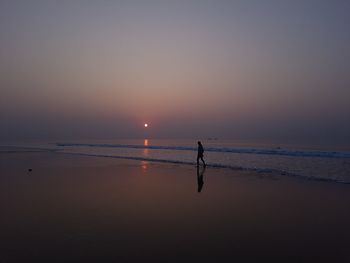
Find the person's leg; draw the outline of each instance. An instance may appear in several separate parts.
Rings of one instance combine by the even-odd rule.
[[[206,166],[206,164],[203,158],[204,157],[201,157],[202,163],[203,161],[204,166]]]
[[[197,166],[199,166],[199,156],[197,156]]]

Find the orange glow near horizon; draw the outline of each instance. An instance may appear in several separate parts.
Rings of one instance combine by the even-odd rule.
[[[148,126],[147,122],[146,124],[145,122],[144,127],[147,128]]]

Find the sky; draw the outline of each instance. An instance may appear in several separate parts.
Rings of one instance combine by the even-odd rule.
[[[251,140],[264,140],[346,144],[350,142],[350,1],[298,1],[271,0],[259,1],[190,1],[131,1],[32,1],[2,0],[0,4],[0,141],[39,139],[58,140],[138,138],[145,136],[144,123],[148,122],[147,136],[153,138],[203,138],[212,137]]]

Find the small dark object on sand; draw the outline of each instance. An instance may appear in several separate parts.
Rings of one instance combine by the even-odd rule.
[[[28,168],[28,172],[31,172],[32,171],[31,167],[29,170]]]

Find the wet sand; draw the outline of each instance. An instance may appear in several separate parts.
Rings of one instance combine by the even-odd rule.
[[[266,174],[211,168],[197,172],[196,166],[166,164],[92,157],[45,152],[19,152],[6,150],[0,151],[0,262],[232,262],[243,262],[268,260],[278,262],[350,262],[349,246],[350,242],[350,185],[285,177],[274,177]],[[197,188],[203,183],[201,193]]]

